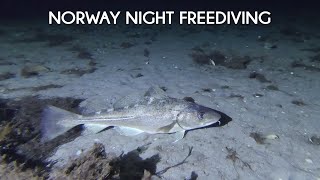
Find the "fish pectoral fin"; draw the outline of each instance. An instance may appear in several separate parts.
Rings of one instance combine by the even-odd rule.
[[[157,99],[167,98],[168,97],[163,89],[162,89],[158,86],[153,86],[151,87],[145,92],[144,97],[147,97],[152,98],[150,97]]]
[[[172,143],[175,143],[184,138],[185,134],[185,130],[181,130],[183,131],[179,131],[175,133],[175,141]]]
[[[158,129],[157,130],[158,133],[170,133],[171,130],[175,127],[176,123],[177,122],[172,122],[172,123],[166,126],[164,126]]]
[[[119,126],[113,128],[120,134],[126,136],[133,136],[143,133],[144,131],[134,128],[126,127],[117,127]]]

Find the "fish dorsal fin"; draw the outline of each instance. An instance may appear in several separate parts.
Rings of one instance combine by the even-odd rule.
[[[127,107],[131,107],[135,105],[143,102],[144,100],[144,93],[138,92],[134,93],[132,93],[128,95],[121,98],[113,104],[113,108],[115,109],[119,109]]]
[[[126,136],[133,136],[143,133],[144,131],[138,129],[126,127],[114,127],[115,130],[120,134]]]
[[[144,97],[157,99],[161,99],[166,98],[168,97],[165,92],[164,90],[157,86],[153,86],[151,87],[145,92]]]
[[[119,109],[128,107],[132,107],[136,105],[149,103],[153,101],[151,100],[158,99],[162,99],[168,97],[164,91],[159,87],[157,86],[153,86],[155,87],[151,87],[145,92],[137,92],[129,94],[121,98],[113,104],[113,108],[115,109]]]

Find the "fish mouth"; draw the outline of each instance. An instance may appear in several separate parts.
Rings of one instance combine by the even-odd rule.
[[[216,127],[220,127],[225,125],[232,121],[232,118],[224,113],[223,113],[219,111],[216,110],[214,111],[221,115],[221,117],[218,121],[214,121],[209,123],[202,123],[204,124],[200,126],[203,126],[196,129],[200,129],[205,128]]]
[[[206,122],[199,124],[202,126],[210,126],[217,123],[220,123],[219,120],[218,121]]]

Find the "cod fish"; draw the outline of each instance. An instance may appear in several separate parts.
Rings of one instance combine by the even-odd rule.
[[[128,96],[121,99],[113,105],[113,110],[91,115],[79,115],[53,106],[49,106],[43,110],[41,125],[42,141],[48,141],[62,134],[73,127],[82,123],[87,131],[96,133],[108,127],[114,127],[121,135],[131,136],[139,134],[144,132],[149,134],[168,133],[168,134],[175,133],[177,141],[183,138],[186,131],[208,126],[217,123],[220,125],[220,120],[222,116],[220,112],[210,108],[188,101],[167,96],[161,88],[157,87],[151,87],[147,92]]]

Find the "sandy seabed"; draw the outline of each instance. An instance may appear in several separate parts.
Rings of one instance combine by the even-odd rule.
[[[106,153],[113,153],[117,156],[148,144],[148,148],[140,155],[143,160],[157,154],[161,157],[155,168],[159,171],[180,162],[188,155],[189,148],[193,146],[193,151],[185,163],[170,169],[161,176],[165,179],[187,179],[193,171],[201,179],[320,179],[319,137],[320,97],[320,49],[319,45],[320,35],[315,26],[299,26],[302,22],[291,24],[274,24],[266,26],[46,26],[36,21],[28,23],[11,23],[7,26],[0,26],[0,97],[4,100],[17,100],[32,96],[39,99],[66,98],[83,99],[77,108],[83,115],[111,108],[113,103],[127,94],[145,91],[151,86],[158,86],[164,88],[169,96],[176,98],[192,97],[196,103],[221,111],[232,117],[233,121],[224,126],[201,129],[188,132],[184,139],[174,143],[174,134],[161,134],[153,135],[143,134],[131,137],[122,136],[112,129],[96,134],[76,137],[73,141],[60,145],[48,159],[58,162],[51,168],[60,168],[79,156],[80,152],[87,152],[96,142],[103,143]]]

